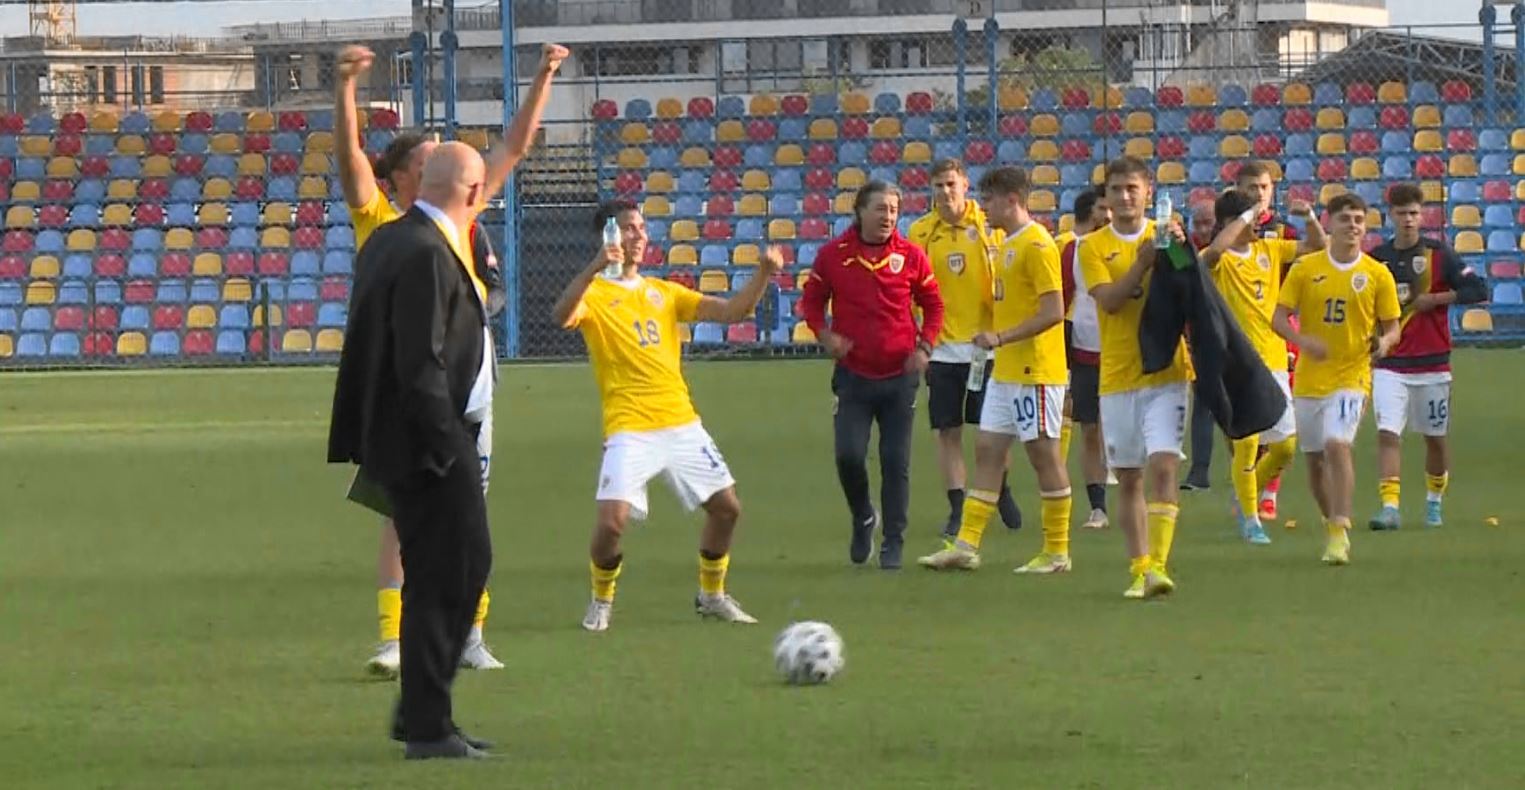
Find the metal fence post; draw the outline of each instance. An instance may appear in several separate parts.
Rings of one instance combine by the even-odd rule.
[[[427,82],[425,56],[425,34],[415,31],[409,37],[412,67],[413,127],[423,128],[426,123]]]
[[[1516,95],[1513,109],[1515,119],[1520,119],[1525,111],[1525,79],[1521,79],[1519,72],[1521,64],[1525,64],[1525,3],[1514,5],[1511,14],[1511,20],[1514,26],[1516,75],[1515,74]]]
[[[445,30],[441,36],[445,139],[455,140],[458,123],[457,112],[456,58],[458,46],[458,39],[455,29],[455,0],[443,0],[443,8],[445,16]]]
[[[999,26],[993,14],[984,23],[985,46],[986,50],[988,87],[987,92],[987,133],[993,141],[998,138],[999,83],[1000,70],[998,54],[998,42]]]
[[[967,48],[968,26],[964,19],[961,17],[954,20],[952,34],[955,52],[956,73],[955,78],[956,127],[961,149],[966,148],[968,135],[967,112],[967,88],[966,84],[967,64]]]
[[[506,305],[503,315],[506,357],[515,358],[519,356],[521,305],[519,238],[519,205],[516,173],[511,171],[503,191],[504,211],[504,229],[502,262]],[[503,124],[505,134],[518,108],[514,13],[513,0],[499,0],[504,80]]]
[[[1495,44],[1494,40],[1497,17],[1495,8],[1490,5],[1483,5],[1479,13],[1479,18],[1483,31],[1482,45],[1483,73],[1483,83],[1482,98],[1484,105],[1484,120],[1487,125],[1492,126],[1497,124],[1497,91],[1495,77]]]

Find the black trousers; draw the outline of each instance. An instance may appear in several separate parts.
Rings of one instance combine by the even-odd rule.
[[[456,460],[443,478],[422,473],[387,488],[399,539],[404,576],[400,638],[401,663],[399,712],[407,742],[442,740],[457,730],[452,718],[451,689],[468,638],[476,607],[491,570],[492,550],[477,450],[472,436],[463,429],[454,450]]]
[[[862,523],[872,517],[873,511],[867,465],[868,446],[874,422],[879,425],[879,458],[882,478],[881,509],[885,544],[897,544],[903,540],[909,517],[911,449],[916,397],[920,379],[912,373],[881,380],[866,379],[838,365],[833,374],[832,387],[836,400],[834,419],[836,464],[841,485],[855,523]]]
[[[1210,481],[1211,476],[1210,471],[1214,447],[1214,440],[1217,434],[1217,427],[1210,411],[1205,408],[1199,408],[1193,397],[1190,431],[1190,467],[1187,474],[1192,480]]]

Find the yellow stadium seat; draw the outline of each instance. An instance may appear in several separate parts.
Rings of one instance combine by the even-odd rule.
[[[875,120],[871,127],[870,134],[875,139],[899,139],[902,135],[902,127],[899,119],[894,117],[882,117]]]
[[[776,219],[771,221],[768,226],[768,238],[775,241],[782,240],[792,240],[796,238],[797,232],[796,226],[794,221],[789,219]]]
[[[817,343],[817,339],[814,333],[804,321],[801,321],[793,327],[791,339],[793,344],[800,345],[811,345]]]
[[[146,152],[147,148],[144,138],[138,135],[132,134],[118,136],[116,143],[116,150],[119,154],[131,156],[141,156]]]
[[[1128,140],[1125,144],[1124,153],[1125,155],[1147,160],[1153,158],[1155,154],[1155,149],[1153,141],[1149,138],[1145,137],[1135,137]]]
[[[154,131],[170,133],[179,131],[181,127],[181,117],[178,113],[171,110],[164,110],[154,115],[152,119],[152,126]]]
[[[1249,156],[1252,149],[1250,141],[1241,135],[1230,135],[1223,138],[1219,145],[1220,156],[1227,158],[1243,158]]]
[[[32,203],[39,202],[41,198],[41,187],[36,181],[19,181],[12,185],[11,192],[11,200],[21,202],[28,202]]]
[[[702,272],[699,282],[699,290],[704,293],[722,293],[730,290],[729,279],[725,272],[714,270]]]
[[[25,229],[33,227],[35,220],[35,210],[30,206],[15,205],[7,209],[5,216],[5,225],[7,229]]]
[[[42,281],[33,281],[28,285],[25,296],[25,302],[30,305],[51,304],[56,300],[56,289],[53,283]]]
[[[192,272],[193,276],[204,276],[209,277],[222,275],[223,270],[222,259],[219,253],[212,252],[201,252],[194,258]]]
[[[0,358],[10,358],[14,353],[14,342],[11,336],[6,334],[0,334]]]
[[[805,162],[805,153],[798,144],[784,144],[779,147],[775,154],[774,164],[783,167],[793,167],[802,166]]]
[[[834,120],[826,118],[819,118],[811,122],[808,129],[808,135],[811,140],[831,140],[836,139],[838,132],[838,127]]]
[[[759,263],[761,252],[758,245],[748,243],[739,245],[733,250],[731,260],[732,264],[738,266],[755,266]]]
[[[326,198],[329,192],[327,177],[317,176],[306,176],[299,182],[298,197],[304,200],[321,200]]]
[[[853,206],[856,195],[854,192],[840,192],[834,197],[832,207],[832,213],[838,215],[849,215],[853,213]]]
[[[1058,226],[1058,230],[1061,234],[1073,231],[1074,227],[1074,215],[1071,213],[1065,213],[1059,219]]]
[[[1366,218],[1366,227],[1370,229],[1376,229],[1382,226],[1383,220],[1380,212],[1375,208],[1368,207]]]
[[[216,154],[238,154],[241,150],[242,146],[238,135],[227,132],[213,134],[209,142],[210,152]],[[263,160],[261,156],[261,174],[263,171]]]
[[[752,116],[769,116],[778,114],[780,110],[780,103],[777,98],[769,94],[755,94],[749,103],[749,111]]]
[[[263,155],[254,153],[245,153],[238,159],[238,176],[263,176],[266,171],[266,160]]]
[[[67,249],[72,252],[87,252],[95,250],[97,245],[97,237],[93,230],[81,228],[70,232],[67,238]]]
[[[767,172],[759,169],[755,169],[745,171],[742,176],[741,185],[742,190],[752,192],[763,192],[771,189],[771,181]]]
[[[1093,107],[1106,110],[1118,109],[1122,106],[1124,99],[1124,93],[1118,86],[1108,85],[1104,91],[1097,91],[1093,97]]]
[[[336,328],[327,328],[319,331],[315,344],[315,351],[322,353],[329,353],[342,351],[344,338],[343,331]]]
[[[1306,105],[1312,102],[1312,88],[1304,83],[1289,83],[1284,86],[1282,98],[1282,103],[1288,105]]]
[[[686,323],[678,324],[679,330],[679,339],[681,344],[687,344],[692,342],[692,329],[690,324]]]
[[[224,201],[230,199],[233,195],[233,184],[226,179],[222,178],[210,178],[202,184],[202,199],[208,201]],[[225,216],[222,222],[226,222]]]
[[[92,133],[107,134],[113,134],[117,132],[118,128],[118,118],[114,113],[102,111],[91,115],[89,123],[89,129]]]
[[[252,286],[249,280],[242,278],[230,278],[223,284],[222,297],[224,302],[237,303],[248,302],[252,300]]]
[[[192,249],[195,243],[194,236],[188,228],[170,228],[164,235],[164,246],[166,250],[177,251],[184,251]]]
[[[1484,309],[1468,309],[1461,315],[1461,329],[1466,332],[1492,333],[1494,329],[1490,313]]]
[[[73,179],[78,177],[80,172],[77,160],[72,157],[53,157],[47,164],[45,172],[48,178],[59,179]]]
[[[1459,228],[1482,228],[1482,217],[1479,208],[1474,205],[1458,205],[1452,209],[1451,218],[1451,226]]]
[[[1016,86],[1004,86],[999,89],[997,97],[998,107],[1001,111],[1017,111],[1026,109],[1029,105],[1029,97],[1025,90]]]
[[[1344,130],[1346,126],[1346,121],[1343,111],[1337,108],[1330,107],[1319,110],[1314,121],[1317,129],[1324,131]]]
[[[1470,178],[1478,176],[1479,172],[1477,161],[1472,154],[1452,154],[1448,162],[1448,174],[1454,178]]]
[[[1028,210],[1035,213],[1050,213],[1056,211],[1058,202],[1056,193],[1049,190],[1035,190],[1029,195]]]
[[[1381,179],[1380,164],[1373,158],[1358,158],[1352,161],[1350,174],[1353,180],[1369,181]]]
[[[655,111],[658,118],[668,120],[680,118],[684,115],[684,106],[682,102],[675,98],[668,97],[659,100],[656,105]]]
[[[680,157],[680,163],[683,167],[691,169],[709,167],[711,163],[710,155],[707,149],[696,147],[692,147],[684,150]]]
[[[1421,105],[1414,108],[1412,119],[1412,125],[1417,128],[1438,128],[1442,126],[1442,115],[1440,109],[1433,105]]]
[[[30,270],[30,277],[34,279],[57,279],[61,273],[60,261],[56,257],[49,255],[40,255],[32,259]]]
[[[490,143],[487,131],[483,129],[472,128],[458,130],[457,139],[479,151],[485,151],[489,147]]]
[[[304,150],[308,153],[314,153],[331,154],[334,149],[334,139],[331,132],[323,131],[316,131],[308,134],[304,144]]]
[[[860,169],[856,167],[847,167],[839,171],[837,178],[837,188],[843,190],[854,190],[859,188],[865,184],[867,180],[866,174]]]
[[[1525,175],[1525,155],[1518,155],[1513,159],[1512,172],[1516,175]]]
[[[173,171],[171,160],[165,155],[149,155],[142,160],[142,176],[150,178],[162,178],[170,176]]]
[[[1031,120],[1028,133],[1037,137],[1053,137],[1059,134],[1061,127],[1057,116],[1049,113],[1043,113],[1034,116]]]
[[[1407,101],[1406,87],[1404,83],[1396,81],[1390,81],[1380,84],[1377,96],[1379,102],[1387,104],[1399,104]]]
[[[186,327],[192,329],[202,329],[215,327],[217,323],[217,314],[213,307],[206,305],[193,305],[186,314]]]
[[[1218,120],[1218,131],[1228,133],[1235,133],[1247,131],[1250,126],[1250,119],[1244,111],[1239,109],[1229,109],[1220,114]]]
[[[1187,86],[1185,98],[1187,105],[1192,107],[1207,108],[1214,107],[1217,103],[1217,94],[1214,86],[1210,84],[1200,83]]]
[[[116,355],[121,356],[141,356],[145,354],[147,349],[146,338],[141,332],[129,331],[118,336],[116,346]]]
[[[756,217],[767,215],[769,210],[767,196],[760,194],[744,194],[736,207],[736,213],[741,216]]]
[[[134,224],[133,212],[131,207],[120,203],[114,203],[106,206],[103,210],[102,223],[107,226],[128,226]],[[131,196],[135,196],[135,187]]]
[[[230,219],[228,207],[224,203],[218,202],[209,202],[202,205],[198,213],[198,225],[223,225],[228,223]],[[205,188],[202,195],[205,199]]]
[[[281,350],[287,353],[304,353],[313,351],[313,341],[310,333],[304,329],[289,329],[282,335]]]
[[[860,115],[867,114],[871,108],[871,102],[867,95],[855,92],[842,95],[840,101],[840,109],[844,114],[853,115]]]
[[[290,231],[283,227],[267,227],[260,233],[260,247],[264,249],[284,249],[289,247],[291,239]]]
[[[1060,171],[1056,166],[1045,164],[1035,166],[1032,170],[1031,177],[1032,183],[1038,186],[1052,186],[1060,184]]]
[[[672,174],[666,171],[653,171],[648,174],[645,185],[647,191],[653,193],[668,193],[676,190],[676,184]]]
[[[1341,133],[1331,133],[1321,134],[1317,140],[1317,153],[1323,156],[1338,156],[1346,153],[1346,137]]]
[[[306,175],[327,175],[332,169],[332,164],[327,154],[317,153],[309,153],[304,155],[302,162],[300,172]]]
[[[932,162],[932,149],[928,143],[920,141],[914,141],[906,144],[902,156],[903,163],[912,164],[926,164]]]
[[[795,284],[797,290],[803,290],[808,282],[810,275],[810,271],[802,271],[797,274]]]
[[[621,168],[630,169],[641,169],[647,167],[648,157],[640,148],[627,147],[620,150],[616,157],[616,165]]]
[[[1054,141],[1044,139],[1034,141],[1029,148],[1028,159],[1034,162],[1047,162],[1058,161],[1060,154],[1060,149]]]
[[[669,231],[669,238],[675,242],[690,242],[697,241],[700,237],[699,227],[694,220],[678,220],[673,223]]]
[[[1102,185],[1105,181],[1105,169],[1106,167],[1104,163],[1099,163],[1093,166],[1091,181],[1092,185]]]
[[[289,204],[282,202],[267,203],[262,213],[261,224],[273,226],[278,225],[283,226],[292,224],[292,210]]]
[[[668,254],[667,261],[669,265],[679,265],[688,266],[697,265],[698,259],[697,251],[693,246],[686,244],[677,244],[672,247]]]
[[[1511,148],[1514,150],[1525,150],[1525,129],[1516,129],[1511,134]]]
[[[1455,239],[1455,250],[1459,253],[1466,254],[1481,253],[1485,251],[1484,239],[1480,233],[1476,231],[1469,230],[1458,233]]]
[[[620,140],[627,145],[635,145],[647,143],[650,139],[650,129],[644,122],[631,122],[623,125],[620,134]]]
[[[1141,111],[1134,111],[1127,115],[1124,122],[1124,130],[1130,134],[1140,135],[1153,133],[1155,128],[1154,117],[1152,113]]]
[[[716,141],[723,143],[741,142],[745,140],[745,128],[740,120],[729,119],[720,122],[716,127]]]
[[[1181,162],[1162,162],[1157,170],[1156,181],[1161,184],[1178,184],[1185,183],[1187,174],[1185,167]]]
[[[276,130],[275,117],[271,112],[263,110],[255,110],[247,114],[245,126],[246,132],[259,133],[270,133]]]
[[[52,155],[52,142],[50,137],[42,135],[26,135],[19,138],[18,145],[20,154],[25,157],[46,157]]]
[[[1330,183],[1322,186],[1319,193],[1318,202],[1320,205],[1327,206],[1330,201],[1339,196],[1347,193],[1348,189],[1342,184],[1334,183]]]
[[[1436,181],[1422,181],[1419,185],[1424,201],[1428,203],[1440,203],[1445,201],[1447,196],[1446,190],[1443,183]]]
[[[1439,131],[1431,129],[1424,129],[1415,133],[1413,142],[1414,150],[1419,152],[1430,153],[1439,152],[1445,149],[1444,141]]]

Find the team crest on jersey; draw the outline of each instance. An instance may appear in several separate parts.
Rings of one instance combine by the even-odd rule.
[[[1016,250],[1007,250],[1003,263],[1004,268],[1009,269],[1014,265],[1016,254]]]
[[[1362,292],[1368,283],[1368,278],[1366,274],[1362,273],[1357,273],[1352,279],[1352,287],[1354,291],[1358,293]]]
[[[906,260],[902,254],[896,253],[887,257],[886,262],[891,273],[898,274],[902,272]]]
[[[1271,262],[1268,256],[1264,253],[1260,253],[1256,260],[1258,267],[1264,271],[1271,271]]]
[[[1428,267],[1428,256],[1422,255],[1417,255],[1412,260],[1412,266],[1413,270],[1416,275],[1423,275],[1426,271]]]
[[[1411,295],[1411,286],[1407,283],[1397,283],[1397,292],[1400,303],[1408,303]]]
[[[648,301],[655,307],[661,307],[663,304],[664,298],[659,289],[653,288],[648,288],[646,294]]]
[[[949,254],[947,261],[947,268],[954,274],[961,274],[965,267],[965,256],[961,253]]]

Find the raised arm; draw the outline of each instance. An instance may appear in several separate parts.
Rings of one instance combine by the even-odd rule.
[[[570,53],[566,48],[556,44],[547,43],[542,46],[542,55],[535,78],[504,136],[502,144],[492,151],[487,161],[486,186],[480,199],[479,209],[503,190],[513,169],[531,151],[550,93],[551,83],[561,64]],[[512,91],[515,87],[510,84],[504,88]]]
[[[335,60],[335,141],[338,176],[346,203],[349,207],[359,209],[369,204],[376,194],[375,174],[362,146],[356,123],[356,86],[360,77],[368,73],[374,61],[374,52],[363,46],[353,45],[342,48]]]
[[[1305,218],[1305,231],[1297,246],[1297,256],[1301,256],[1321,251],[1327,247],[1327,235],[1318,217],[1313,214],[1312,207],[1305,201],[1297,200],[1289,203],[1289,213],[1293,216],[1301,216]]]
[[[552,308],[552,320],[559,326],[566,329],[575,328],[578,317],[577,310],[589,286],[604,268],[612,263],[624,261],[623,249],[616,244],[603,247],[587,265],[562,291]]]
[[[741,322],[754,315],[757,306],[772,280],[773,276],[784,267],[782,252],[777,246],[770,246],[765,252],[758,271],[743,288],[725,299],[708,296],[704,297],[698,305],[696,317],[699,321],[729,324]]]

